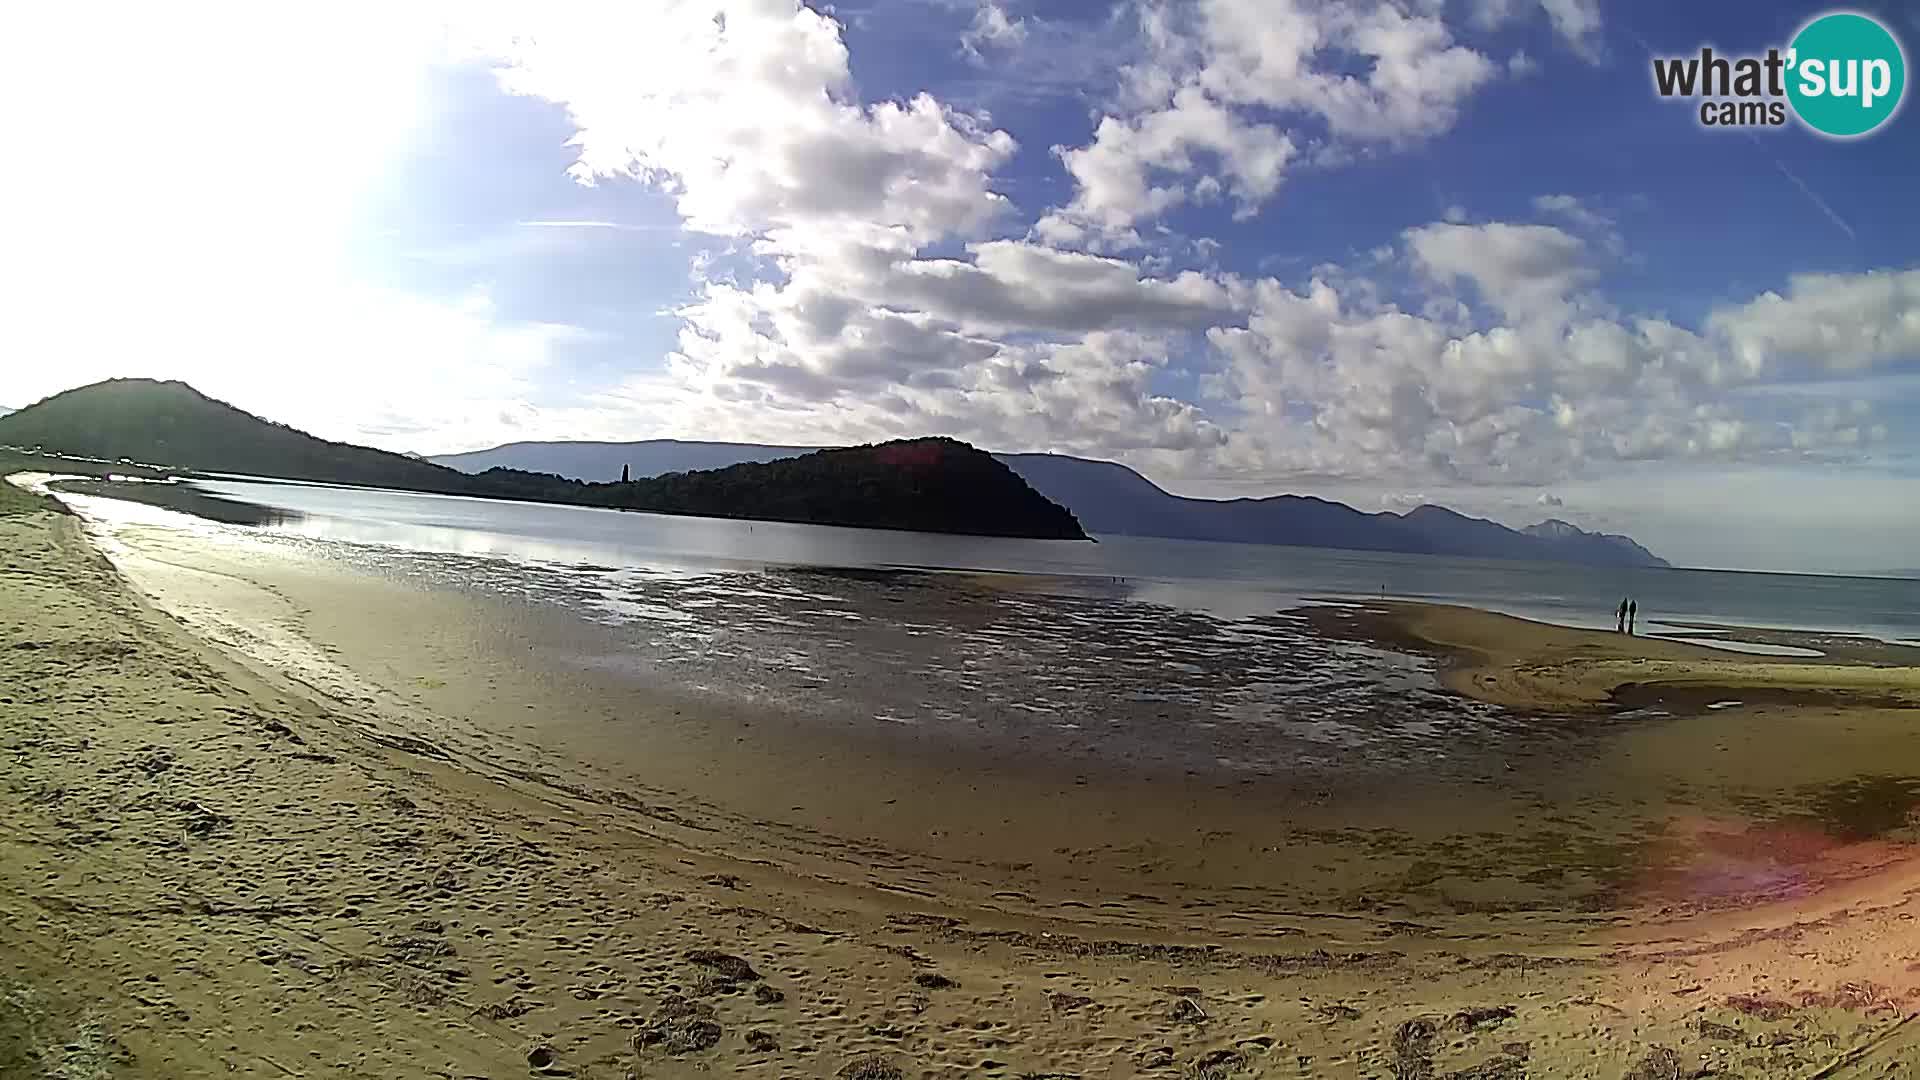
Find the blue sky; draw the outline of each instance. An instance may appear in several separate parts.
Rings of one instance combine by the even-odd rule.
[[[57,9],[18,17],[17,39],[36,43],[0,87],[25,167],[1,182],[17,224],[0,282],[16,300],[0,369],[0,404],[15,405],[108,374],[180,377],[246,408],[334,437],[432,453],[520,439],[690,437],[829,444],[938,432],[1005,450],[1055,450],[1124,461],[1183,494],[1322,493],[1373,510],[1437,501],[1520,525],[1548,515],[1631,533],[1674,560],[1709,566],[1850,571],[1914,565],[1920,514],[1920,128],[1910,108],[1870,137],[1840,143],[1799,128],[1705,130],[1691,105],[1654,96],[1648,56],[1782,46],[1821,5],[1570,0],[1125,0],[904,0],[804,7],[787,0],[679,0],[653,5],[423,6],[406,16],[355,2],[300,17],[221,3],[133,16],[114,36]],[[1908,43],[1920,39],[1920,12],[1889,3],[1862,5]]]

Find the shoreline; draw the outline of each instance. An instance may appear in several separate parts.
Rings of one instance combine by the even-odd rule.
[[[32,512],[0,517],[0,736],[14,756],[0,819],[0,929],[15,943],[0,981],[34,1007],[0,1027],[0,1062],[94,1055],[103,1075],[519,1073],[676,1076],[712,1068],[827,1076],[874,1055],[909,1075],[1044,1071],[1116,1076],[1245,1075],[1449,1075],[1618,1076],[1666,1051],[1735,1075],[1770,1076],[1822,1066],[1858,1045],[1862,1067],[1911,1056],[1920,938],[1910,929],[1920,887],[1897,846],[1877,875],[1781,896],[1766,906],[1599,917],[1588,934],[1527,933],[1528,916],[1427,926],[1332,910],[1304,919],[1222,893],[1105,911],[974,893],[884,844],[805,855],[793,827],[700,806],[674,790],[574,784],[556,750],[471,721],[439,698],[456,670],[478,675],[463,703],[488,694],[515,708],[524,662],[487,661],[456,635],[414,644],[441,657],[438,670],[398,656],[364,685],[303,686],[251,667],[131,593],[70,518]],[[281,629],[349,672],[373,665],[326,638],[359,624],[361,635],[422,599],[378,582],[341,594],[338,581],[274,594],[233,576],[203,580],[200,617]],[[347,599],[331,612],[311,603],[331,589]]]
[[[1044,587],[1051,588],[1069,580],[1075,582],[1069,591],[1108,595],[1122,582],[1121,595],[1136,592],[1143,601],[1234,618],[1296,604],[1301,593],[1263,592],[1264,601],[1243,607],[1238,597],[1222,590],[1222,586],[1243,580],[1234,573],[1223,578],[1155,575],[1151,559],[1121,559],[1117,565],[1083,565],[1064,569],[1051,560],[1013,557],[994,570],[966,560],[966,555],[928,567],[913,553],[895,551],[895,560],[857,561],[857,566],[885,572],[922,570],[1000,579],[1016,588],[1031,588],[1031,584],[1013,584],[1023,577],[1050,579]],[[1920,654],[1920,626],[1906,625],[1890,615],[1878,622],[1846,618],[1845,611],[1859,610],[1860,596],[1845,599],[1840,610],[1831,604],[1787,605],[1795,614],[1779,616],[1804,630],[1769,630],[1763,623],[1773,609],[1764,600],[1736,592],[1701,596],[1697,587],[1675,584],[1661,590],[1671,592],[1666,617],[1657,621],[1649,610],[1647,636],[1716,638],[1729,630],[1740,631],[1737,639],[1756,647],[1775,634],[1815,635],[1822,649],[1852,649],[1857,643],[1878,648],[1880,641],[1895,642]],[[1561,576],[1577,568],[1571,565],[1507,561],[1442,559],[1451,572],[1465,572],[1470,580],[1479,577],[1478,586],[1457,590],[1442,586],[1434,593],[1416,567],[1409,576],[1395,573],[1402,568],[1390,561],[1377,570],[1394,580],[1393,590],[1403,596],[1428,597],[1431,603],[1469,605],[1573,629],[1607,629],[1590,617],[1597,602],[1590,594],[1575,604]],[[1360,569],[1367,561],[1367,553],[1324,549],[1221,543],[1222,555],[1230,560],[1265,562],[1260,556],[1292,553],[1355,564],[1342,567],[1320,567],[1319,574],[1333,573],[1340,581],[1316,587],[1337,590],[1339,598],[1328,602],[1365,605],[1378,599],[1371,583],[1356,589],[1355,573],[1364,578],[1377,571]],[[379,543],[378,530],[392,525],[375,517],[362,519],[351,513],[339,516],[322,504],[291,512],[337,522],[346,538]],[[832,558],[830,553],[811,549],[795,560],[762,549],[742,557],[741,569],[750,564],[799,567],[826,565]],[[391,495],[404,501],[415,497],[460,500],[463,496],[431,496],[424,493],[390,491],[258,478],[259,488],[270,491],[275,486]],[[1890,587],[1907,583],[1905,579],[1881,579],[1835,575],[1784,575],[1756,572],[1747,576],[1802,578],[1801,584],[1836,581],[1862,583],[1882,581]],[[1515,591],[1487,588],[1485,573],[1517,576],[1522,586]],[[1110,540],[1139,545],[1182,544],[1190,542],[1140,537],[1109,536]],[[551,504],[482,499],[476,505],[496,504],[527,510],[551,508]],[[49,462],[0,451],[0,464],[13,457],[13,468]],[[455,528],[488,536],[486,521],[464,519]],[[231,496],[279,506],[271,496],[255,492]],[[650,553],[671,560],[686,558],[700,561],[686,551],[662,551]],[[124,494],[133,499],[152,499],[154,492],[139,486]],[[1735,571],[1697,571],[1682,569],[1675,574],[1715,573],[1723,576],[1747,573]],[[715,525],[740,524],[734,519],[695,519]],[[253,483],[247,477],[221,477],[218,482]],[[582,540],[583,551],[599,543],[601,539]],[[524,556],[536,560],[550,557],[537,551]],[[583,555],[580,561],[589,563],[608,560]],[[704,569],[724,570],[724,559]],[[942,534],[921,534],[926,540],[938,539]],[[811,526],[778,526],[782,528],[807,529]],[[361,527],[364,535],[354,536],[355,527]],[[1228,549],[1244,549],[1235,556]],[[208,516],[221,517],[217,509]],[[296,499],[289,507],[303,505]],[[423,546],[434,550],[431,540]],[[408,546],[421,542],[413,537]],[[1274,580],[1286,578],[1282,572]],[[878,535],[891,535],[884,529]],[[457,547],[438,550],[463,550]]]
[[[155,533],[139,535],[120,560],[163,606],[207,615],[208,628],[270,657],[298,651],[227,626],[224,613],[245,609],[252,624],[287,627],[320,645],[322,657],[307,657],[365,701],[381,701],[390,727],[432,717],[435,730],[459,732],[472,762],[520,761],[517,768],[592,791],[643,790],[734,824],[738,843],[775,862],[808,861],[813,873],[864,878],[874,873],[848,851],[886,851],[922,867],[894,884],[920,891],[930,879],[985,904],[996,891],[1032,897],[1020,907],[1036,918],[1110,909],[1124,923],[1188,905],[1194,897],[1289,912],[1336,910],[1358,903],[1379,921],[1443,915],[1458,906],[1445,895],[1483,893],[1473,878],[1493,872],[1524,896],[1540,891],[1505,877],[1501,860],[1546,858],[1535,839],[1516,836],[1506,850],[1467,856],[1463,869],[1417,885],[1425,900],[1395,884],[1461,831],[1498,829],[1507,818],[1543,813],[1533,792],[1488,804],[1501,764],[1463,760],[1458,783],[1385,774],[1375,781],[1344,777],[1334,789],[1311,776],[1171,771],[1084,752],[1064,756],[1036,733],[976,744],[967,731],[868,722],[851,726],[762,701],[733,701],[574,660],[626,647],[570,615],[529,600],[471,596],[409,581],[367,577],[268,551],[256,558]],[[1628,857],[1621,844],[1574,825],[1606,862]],[[1251,919],[1243,932],[1298,929],[1298,916]],[[770,828],[781,838],[772,848],[754,839]],[[856,785],[824,783],[833,776],[858,776]],[[1547,770],[1543,752],[1516,747]]]
[[[1746,696],[1762,703],[1908,708],[1920,707],[1920,648],[1844,635],[1716,625],[1737,642],[1757,635],[1785,645],[1846,643],[1820,659],[1743,654],[1663,637],[1577,629],[1462,606],[1381,600],[1348,608],[1307,609],[1314,626],[1330,636],[1404,649],[1443,658],[1442,680],[1451,690],[1473,699],[1515,708],[1592,710],[1646,704],[1650,693],[1621,693],[1626,688],[1664,688],[1681,712],[1698,712],[1692,700]],[[1823,699],[1799,697],[1798,693],[1825,695]]]
[[[1528,940],[1553,940],[1605,916],[1698,899],[1690,881],[1671,882],[1670,863],[1702,856],[1668,851],[1670,822],[1706,812],[1756,831],[1814,813],[1845,829],[1861,816],[1846,785],[1857,771],[1904,759],[1920,770],[1920,739],[1906,740],[1894,713],[1848,699],[1782,713],[1809,723],[1773,721],[1784,747],[1824,741],[1828,712],[1862,724],[1861,741],[1878,751],[1807,769],[1791,749],[1761,754],[1726,744],[1770,703],[1762,699],[1722,712],[1701,708],[1733,689],[1686,686],[1695,701],[1664,701],[1674,678],[1752,682],[1757,673],[1830,681],[1837,675],[1908,679],[1915,673],[1735,658],[1700,647],[1560,628],[1469,609],[1403,604],[1386,607],[1407,648],[1455,657],[1437,673],[1453,692],[1522,709],[1528,734],[1500,739],[1495,752],[1366,777],[1342,776],[1332,787],[1314,774],[1171,771],[1027,739],[976,744],[935,729],[870,722],[848,726],[768,701],[719,699],[670,669],[642,679],[580,659],[634,647],[531,599],[491,599],[256,544],[230,545],[139,527],[113,541],[117,560],[153,598],[217,640],[360,704],[390,731],[427,726],[472,769],[503,771],[609,799],[634,790],[728,824],[736,853],[847,881],[874,880],[873,866],[847,852],[886,853],[874,866],[909,858],[917,868],[890,883],[912,896],[936,879],[947,896],[992,908],[996,894],[1026,897],[1020,911],[1036,919],[1111,908],[1120,924],[1150,922],[1195,898],[1288,913],[1245,922],[1243,933],[1314,931],[1313,911],[1365,911],[1377,925],[1403,920],[1529,929]],[[1716,742],[1719,796],[1660,761],[1699,741]],[[1617,731],[1578,717],[1621,713],[1621,690],[1655,703],[1652,717],[1712,714],[1692,723],[1637,722]],[[1920,803],[1920,789],[1869,793],[1891,812]],[[1805,705],[1790,686],[1767,688],[1788,705]],[[1715,890],[1720,906],[1743,902],[1739,891]],[[821,783],[831,776],[859,776],[859,785]],[[1795,866],[1792,873],[1828,874],[1824,866]],[[1545,685],[1553,696],[1516,694]]]

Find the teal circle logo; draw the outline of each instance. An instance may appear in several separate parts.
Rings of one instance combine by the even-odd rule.
[[[1871,17],[1851,12],[1837,12],[1818,17],[1801,29],[1790,44],[1787,94],[1794,110],[1803,122],[1819,133],[1838,138],[1851,138],[1872,132],[1890,119],[1898,109],[1905,91],[1906,61],[1899,41],[1883,26]]]

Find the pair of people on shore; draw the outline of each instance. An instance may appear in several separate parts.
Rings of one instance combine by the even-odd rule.
[[[1616,632],[1622,632],[1632,635],[1635,631],[1635,623],[1637,619],[1637,602],[1627,598],[1623,598],[1617,611]]]

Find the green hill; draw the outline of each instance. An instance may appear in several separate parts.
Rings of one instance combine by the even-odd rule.
[[[852,448],[823,450],[797,457],[712,470],[670,473],[630,483],[585,485],[602,505],[658,512],[858,526],[874,525],[919,531],[1024,537],[1085,539],[1077,520],[1065,508],[1039,494],[993,456],[956,439],[928,438]],[[489,470],[481,479],[507,470]]]
[[[497,468],[474,476],[401,454],[321,439],[206,397],[184,383],[119,378],[71,390],[0,418],[0,446],[64,455],[136,462],[189,471],[235,474],[463,495],[709,516],[1011,537],[1086,539],[1075,518],[988,454],[952,439],[923,439],[825,451],[775,462],[661,476],[628,483],[589,484],[548,474]]]
[[[0,419],[0,444],[64,454],[167,465],[177,468],[439,492],[470,491],[471,480],[451,469],[386,451],[323,440],[208,398],[183,382],[117,378],[64,392]]]

